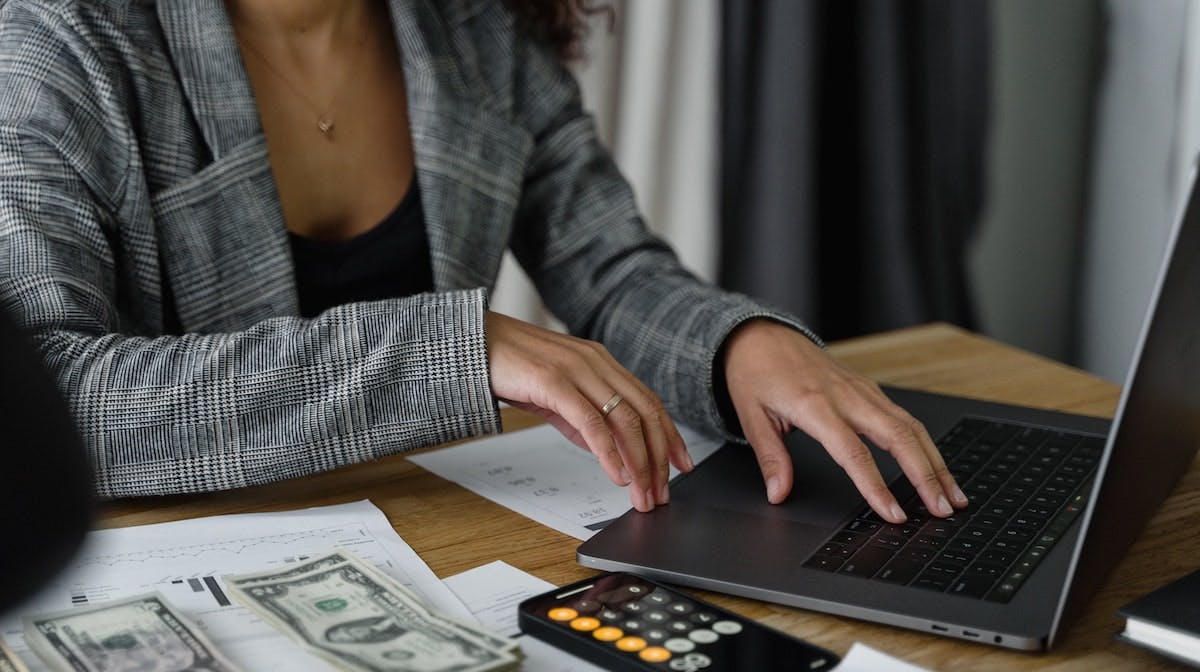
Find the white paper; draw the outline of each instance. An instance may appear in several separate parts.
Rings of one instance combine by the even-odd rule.
[[[601,672],[602,669],[533,637],[520,635],[517,617],[517,607],[522,600],[554,589],[554,585],[499,560],[447,578],[445,582],[487,630],[510,637],[519,637],[520,645],[525,658],[521,668],[525,672]]]
[[[587,540],[597,531],[631,508],[627,488],[615,485],[608,478],[593,455],[576,446],[547,424],[537,427],[499,435],[409,457],[411,461],[440,476],[544,525],[580,540]],[[706,438],[680,425],[680,430],[694,463],[698,464],[723,444],[719,441]],[[672,478],[680,473],[672,467],[670,473]]]
[[[925,668],[920,667],[889,655],[857,641],[842,659],[841,663],[833,669],[837,672],[877,672],[884,670],[891,672],[931,672]]]
[[[469,611],[395,532],[385,515],[367,500],[347,504],[276,513],[238,514],[90,532],[73,564],[40,593],[20,607],[3,615],[0,633],[33,672],[46,669],[24,643],[22,617],[101,602],[156,590],[193,619],[232,662],[246,670],[264,671],[333,670],[327,663],[304,652],[299,646],[226,596],[222,575],[259,571],[300,561],[338,547],[345,548],[389,574],[439,611],[472,621]]]

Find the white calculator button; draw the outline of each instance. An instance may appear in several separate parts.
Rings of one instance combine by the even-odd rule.
[[[712,663],[712,660],[707,655],[697,652],[689,653],[684,657],[684,660],[691,664],[696,669],[701,669],[709,667]]]
[[[670,638],[662,645],[669,651],[676,653],[686,653],[695,649],[695,643],[687,639],[681,638]]]
[[[719,640],[719,635],[711,630],[705,629],[697,629],[688,633],[688,637],[694,642],[701,644],[709,644]]]
[[[743,627],[741,624],[735,621],[723,620],[715,623],[711,626],[712,630],[721,635],[732,635],[737,634],[742,631]]]

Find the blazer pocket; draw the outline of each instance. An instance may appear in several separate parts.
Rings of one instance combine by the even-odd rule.
[[[172,291],[183,330],[189,332],[218,332],[239,331],[269,317],[297,314],[298,309],[292,265],[282,210],[267,156],[265,136],[258,134],[190,177],[155,194],[151,203],[161,245],[165,279]]]

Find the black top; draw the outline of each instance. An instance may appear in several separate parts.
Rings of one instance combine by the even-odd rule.
[[[351,239],[331,242],[315,240],[288,232],[295,269],[301,316],[314,317],[329,308],[351,302],[407,296],[433,290],[433,283],[429,248],[419,190],[415,178],[407,193],[395,210],[375,227]]]

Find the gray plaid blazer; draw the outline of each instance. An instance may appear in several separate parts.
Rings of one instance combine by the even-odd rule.
[[[484,333],[484,311],[504,250],[510,246],[551,309],[574,333],[603,342],[620,361],[660,394],[676,418],[709,432],[726,432],[712,392],[714,355],[729,330],[752,316],[768,315],[804,330],[794,319],[697,281],[639,219],[630,189],[599,142],[572,77],[552,56],[514,31],[513,20],[498,0],[391,0],[391,12],[407,80],[411,126],[432,257],[435,293],[335,307],[314,319],[300,319],[285,226],[251,89],[222,0],[9,0],[0,2],[0,304],[29,329],[80,425],[103,497],[204,491],[244,486],[317,472],[406,450],[501,430],[497,404],[490,391]],[[173,291],[182,334],[165,334],[164,295]]]

